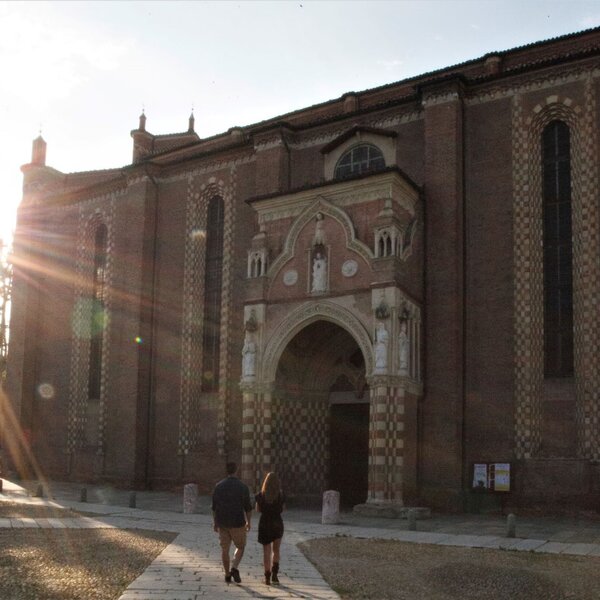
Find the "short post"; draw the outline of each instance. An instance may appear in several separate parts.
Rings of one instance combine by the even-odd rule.
[[[416,531],[417,529],[417,512],[413,509],[409,509],[407,513],[408,525],[408,529],[411,531]]]
[[[199,497],[198,485],[193,483],[189,483],[184,485],[183,510],[184,514],[192,514],[197,512],[198,499]]]
[[[334,490],[328,490],[323,493],[322,518],[322,524],[335,524],[339,523],[339,515],[340,493]]]
[[[42,498],[44,497],[43,486],[42,484],[38,484],[36,489],[35,496],[35,497]]]
[[[0,479],[0,493],[4,492],[3,491],[3,481],[1,477]]]
[[[80,502],[82,503],[86,503],[87,501],[87,487],[86,489],[85,487],[81,489],[80,494]]]
[[[132,491],[129,496],[129,508],[136,508],[136,492],[134,491]]]
[[[507,517],[507,524],[506,537],[510,538],[514,538],[516,534],[516,517],[514,514],[510,513]]]

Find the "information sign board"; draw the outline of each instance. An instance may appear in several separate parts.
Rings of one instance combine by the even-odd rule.
[[[472,488],[476,490],[496,492],[510,492],[511,484],[511,467],[510,463],[501,463],[474,463],[473,467]]]

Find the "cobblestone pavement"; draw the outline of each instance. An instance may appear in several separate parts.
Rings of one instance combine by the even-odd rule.
[[[94,502],[81,503],[77,499],[81,486],[70,484],[47,484],[52,499],[31,497],[31,491],[38,487],[29,481],[19,486],[4,479],[4,493],[0,494],[0,500],[61,506],[96,515],[96,517],[31,519],[0,519],[0,527],[88,528],[109,527],[173,531],[180,534],[126,590],[119,600],[180,600],[262,598],[305,598],[327,600],[339,598],[297,548],[298,543],[315,537],[334,536],[352,536],[360,538],[377,538],[451,546],[493,548],[577,555],[600,556],[600,522],[588,519],[532,518],[518,520],[516,538],[505,538],[505,521],[502,517],[482,515],[439,516],[418,522],[418,531],[407,531],[407,521],[367,518],[343,513],[340,525],[321,525],[318,511],[286,510],[286,532],[282,546],[281,585],[267,587],[262,582],[262,548],[256,541],[256,529],[251,532],[245,555],[240,567],[242,583],[228,585],[224,581],[217,535],[213,531],[207,497],[202,499],[200,505],[201,514],[182,514],[182,495],[153,492],[136,493],[136,508],[128,508],[129,492],[107,488],[88,489],[88,499]]]

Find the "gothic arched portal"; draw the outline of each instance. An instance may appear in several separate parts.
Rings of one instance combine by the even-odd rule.
[[[334,489],[340,491],[342,504],[349,506],[366,501],[368,490],[369,394],[365,381],[365,361],[357,342],[345,329],[329,321],[320,320],[307,325],[292,338],[281,355],[277,368],[271,408],[272,421],[271,454],[273,468],[279,473],[289,495],[301,504],[319,504],[323,490]]]

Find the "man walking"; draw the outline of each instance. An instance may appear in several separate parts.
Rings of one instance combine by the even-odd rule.
[[[237,464],[229,461],[226,465],[227,477],[219,482],[215,487],[212,498],[212,505],[214,529],[219,535],[222,554],[222,560],[225,572],[225,582],[230,583],[232,578],[237,583],[242,583],[238,568],[243,555],[246,543],[246,535],[251,527],[251,513],[252,509],[249,488],[236,477]],[[232,566],[230,570],[230,558],[229,553],[232,541],[236,549],[234,553]]]

